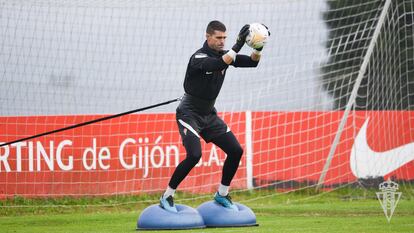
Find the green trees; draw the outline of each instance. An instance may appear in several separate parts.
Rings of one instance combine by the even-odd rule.
[[[372,54],[354,105],[356,110],[403,110],[414,109],[414,7],[414,0],[393,0],[387,12],[386,17]],[[322,69],[322,80],[328,93],[335,98],[335,109],[344,109],[347,103],[360,68],[375,29],[385,1],[379,0],[362,1],[358,0],[338,0],[336,1],[327,1],[328,10],[324,12],[323,17],[329,31],[329,36],[326,46],[329,52],[329,59]]]

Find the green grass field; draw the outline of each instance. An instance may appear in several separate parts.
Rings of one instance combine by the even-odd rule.
[[[356,195],[348,192],[330,192],[312,196],[302,193],[294,193],[279,195],[270,195],[271,191],[238,194],[233,196],[233,200],[248,200],[241,202],[252,208],[256,214],[260,226],[245,228],[211,228],[196,230],[174,231],[161,231],[165,232],[347,232],[414,232],[414,207],[413,190],[407,189],[408,195],[403,195],[394,213],[391,223],[387,222],[378,200],[370,193]],[[39,232],[43,233],[50,232],[135,232],[136,222],[140,213],[146,206],[156,203],[157,196],[143,196],[137,197],[84,198],[80,199],[71,198],[32,200],[18,198],[1,202],[0,215],[0,232]],[[183,203],[194,207],[209,199],[201,198],[194,201],[188,201]],[[178,194],[177,203],[182,195]]]

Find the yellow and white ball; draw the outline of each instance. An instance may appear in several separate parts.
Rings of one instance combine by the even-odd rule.
[[[263,24],[259,23],[251,23],[249,29],[250,33],[249,34],[246,38],[246,43],[249,47],[257,49],[263,47],[266,43],[268,39],[269,35],[269,31],[268,30]]]

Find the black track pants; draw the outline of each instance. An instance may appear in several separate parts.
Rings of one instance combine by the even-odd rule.
[[[201,157],[201,145],[199,136],[196,135],[187,130],[181,125],[179,125],[183,143],[187,153],[186,158],[178,165],[173,174],[168,185],[175,190],[178,186],[184,179],[195,165],[197,164]],[[229,186],[238,168],[240,160],[243,154],[243,150],[233,133],[230,131],[210,140],[214,143],[214,144],[223,150],[227,155],[226,159],[223,166],[221,183],[224,185]],[[185,132],[185,134],[181,132]]]

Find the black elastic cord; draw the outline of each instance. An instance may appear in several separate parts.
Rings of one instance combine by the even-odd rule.
[[[19,139],[1,144],[0,147],[9,145],[15,143],[31,139],[43,136],[68,130],[76,128],[95,123],[126,115],[146,110],[164,105],[166,105],[180,100],[181,98],[182,97],[160,103],[133,110],[121,113],[100,118],[85,122],[58,129],[38,134],[28,137]]]

